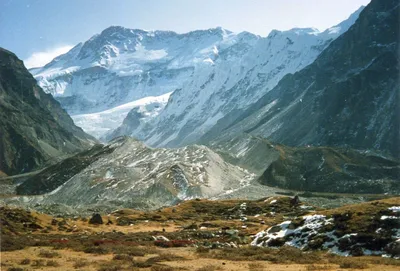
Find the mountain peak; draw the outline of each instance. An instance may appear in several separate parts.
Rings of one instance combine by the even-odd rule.
[[[300,28],[296,27],[298,28],[293,28],[289,30],[282,31],[274,29],[268,34],[267,38],[272,38],[279,35],[293,35],[293,34],[298,36],[301,35],[319,35],[321,32],[316,28],[311,28],[313,27],[307,28]]]
[[[297,35],[308,34],[308,35],[310,34],[315,35],[320,33],[320,31],[316,28],[311,27],[307,28],[293,28],[287,31],[288,32],[293,32],[297,34]]]
[[[334,34],[339,33],[341,34],[347,31],[355,22],[358,18],[361,12],[365,7],[366,6],[362,6],[354,12],[345,20],[336,25],[325,30],[323,33],[328,34]]]

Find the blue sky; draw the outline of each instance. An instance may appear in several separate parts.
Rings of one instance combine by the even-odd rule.
[[[150,30],[171,30],[182,33],[198,29],[205,29],[220,26],[235,32],[246,31],[265,36],[273,29],[286,30],[295,27],[314,27],[323,30],[342,21],[361,6],[368,4],[371,0],[116,0],[112,1],[108,0],[0,0],[0,46],[15,52],[21,59],[28,60],[32,66],[63,53],[74,45],[89,38],[93,35],[112,25],[119,25],[130,28],[136,28]]]

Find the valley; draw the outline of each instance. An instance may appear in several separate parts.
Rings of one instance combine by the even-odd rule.
[[[399,37],[400,5],[397,0],[372,0],[365,5],[350,9],[345,18],[322,31],[312,27],[292,27],[282,31],[273,29],[265,36],[243,31],[236,32],[220,27],[180,32],[165,30],[148,30],[109,25],[98,32],[88,31],[85,39],[43,64],[34,66],[11,51],[0,47],[0,269],[10,271],[45,270],[85,270],[108,271],[131,270],[167,271],[178,270],[210,271],[219,270],[400,270],[400,72]]]

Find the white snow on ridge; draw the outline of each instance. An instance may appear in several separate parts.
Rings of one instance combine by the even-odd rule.
[[[209,65],[198,65],[193,73],[192,79],[184,83],[179,91],[174,92],[168,105],[151,123],[152,127],[147,126],[145,134],[137,128],[134,132],[139,138],[151,146],[178,147],[194,143],[216,125],[219,120],[234,110],[247,108],[276,86],[281,79],[287,74],[294,73],[312,63],[328,44],[349,28],[358,17],[360,9],[343,22],[334,27],[337,31],[332,32],[328,30],[321,32],[314,28],[296,28],[286,31],[273,30],[266,38],[259,37],[255,38],[250,33],[244,32],[229,37],[216,45],[202,49],[202,54],[209,51],[213,54],[203,59],[202,63]],[[276,129],[280,126],[276,125],[271,130]],[[141,138],[143,134],[147,137]],[[210,126],[210,119],[213,120]]]
[[[152,118],[156,116],[159,112],[159,110],[155,110],[154,106],[149,108],[154,110],[146,111],[149,107],[145,107],[155,103],[160,104],[161,107],[165,106],[172,92],[170,92],[160,96],[150,96],[112,108],[108,110],[96,113],[75,115],[71,116],[77,126],[81,127],[84,131],[90,134],[99,139],[103,136],[108,132],[115,129],[120,126],[130,110],[134,108],[139,107],[144,113],[147,117]]]
[[[163,110],[158,110],[154,120],[138,126],[133,122],[120,129],[121,134],[131,135],[154,147],[159,146],[177,147],[194,143],[213,128],[223,117],[237,109],[243,110],[256,101],[270,90],[288,73],[294,73],[311,63],[328,44],[353,24],[358,15],[358,10],[349,19],[330,29],[321,32],[313,28],[296,28],[286,31],[273,30],[267,37],[261,37],[248,32],[234,33],[221,28],[193,31],[188,33],[180,34],[170,31],[148,31],[112,26],[85,42],[77,45],[66,54],[60,56],[42,68],[30,70],[44,91],[58,97],[58,101],[84,130],[98,137],[116,128],[114,123],[122,123],[120,116],[127,116],[128,112],[123,110],[119,117],[108,109],[116,108],[118,112],[134,101],[151,96],[157,96],[174,91],[168,104]],[[329,31],[335,28],[339,31]],[[141,116],[144,111],[138,111]]]

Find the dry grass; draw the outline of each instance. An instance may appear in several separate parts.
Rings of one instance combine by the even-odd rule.
[[[2,252],[7,251],[11,251],[20,250],[24,248],[27,244],[23,241],[20,238],[8,235],[3,235],[2,233],[1,238],[1,242],[0,251]]]
[[[258,263],[249,263],[248,266],[249,271],[260,271],[264,270],[264,266],[262,264]]]
[[[210,252],[210,248],[200,246],[196,248],[196,253],[201,254],[206,254]]]
[[[51,258],[60,257],[60,254],[58,252],[54,251],[44,250],[40,250],[39,254],[38,255],[39,257],[46,258]]]
[[[170,253],[163,253],[158,256],[154,257],[148,259],[149,262],[160,262],[169,261],[184,260],[184,258],[180,256]]]
[[[126,254],[132,256],[138,257],[142,257],[148,254],[157,254],[157,249],[151,247],[147,247],[141,246],[142,247],[137,246],[125,245],[119,245],[115,246],[110,246],[109,249],[112,253],[117,254]]]
[[[46,266],[51,267],[59,267],[60,265],[57,261],[51,260],[47,261],[47,262]]]
[[[394,259],[368,256],[356,257],[341,257],[318,251],[303,251],[290,247],[283,247],[278,249],[243,246],[239,248],[223,248],[209,249],[213,244],[230,242],[231,235],[216,233],[223,227],[228,227],[232,230],[239,229],[240,238],[246,238],[260,230],[284,220],[283,215],[290,217],[299,216],[290,208],[288,199],[278,197],[277,216],[268,216],[271,206],[267,201],[218,201],[196,200],[185,202],[178,206],[163,209],[159,211],[144,213],[136,211],[125,211],[130,217],[135,217],[136,225],[131,227],[113,225],[107,226],[92,227],[85,224],[89,232],[84,239],[81,234],[58,232],[45,233],[35,232],[32,239],[22,232],[17,235],[2,235],[2,251],[9,250],[14,252],[5,252],[6,255],[14,257],[12,261],[2,265],[2,269],[24,267],[28,270],[41,269],[46,270],[54,262],[61,265],[59,269],[72,269],[109,271],[124,270],[148,270],[155,271],[186,270],[186,266],[191,266],[190,270],[250,270],[254,271],[273,270],[288,266],[288,270],[334,270],[350,268],[354,269],[395,270],[400,266],[400,261]],[[352,212],[350,228],[377,212],[391,206],[400,204],[398,197],[397,200],[387,200],[330,210],[320,212],[329,215],[340,213]],[[163,235],[170,240],[196,240],[198,248],[156,248],[152,236]],[[244,230],[240,228],[242,224],[237,217],[229,218],[235,214],[239,206],[238,202],[247,202],[248,210],[248,228]],[[194,222],[199,226],[204,225],[208,230],[191,231],[185,230],[180,227]],[[51,216],[45,224],[40,218],[37,222],[44,227],[51,224]],[[257,223],[262,218],[266,224],[253,227],[251,223]],[[260,218],[251,218],[252,214],[261,214]],[[85,223],[77,219],[78,228]],[[162,229],[167,222],[169,226],[164,233]],[[65,261],[67,250],[70,260]],[[43,259],[34,259],[33,255],[39,256]],[[137,231],[129,232],[133,227]],[[144,222],[145,217],[150,222]],[[95,261],[88,260],[96,257]],[[100,236],[99,231],[104,231]]]
[[[122,261],[126,261],[131,262],[133,259],[133,257],[129,255],[125,254],[116,254],[115,256],[114,254],[113,260]]]
[[[160,265],[153,265],[150,270],[153,271],[175,271],[176,269],[172,267]]]
[[[309,264],[317,263],[322,261],[323,257],[321,252],[306,253],[296,248],[290,247],[284,247],[277,249],[257,247],[248,246],[246,247],[242,247],[238,249],[232,248],[224,248],[219,250],[211,251],[208,253],[202,253],[201,256],[219,259],[223,259],[235,261],[253,261],[257,260],[264,261],[269,261],[278,264],[286,263]]]
[[[392,258],[374,257],[370,259],[368,259],[368,263],[378,265],[388,265],[399,266],[400,268],[400,260]]]
[[[73,265],[74,268],[77,269],[90,265],[90,262],[84,259],[79,259],[75,260],[75,261]]]
[[[174,254],[168,253],[162,253],[157,256],[151,257],[144,261],[140,261],[135,259],[132,262],[132,267],[143,268],[164,268],[165,266],[160,265],[157,263],[163,262],[180,261],[185,260],[185,258]],[[158,269],[161,270],[165,270],[163,269]]]
[[[351,268],[360,269],[367,269],[370,264],[374,265],[389,266],[400,266],[400,261],[392,258],[385,258],[377,256],[371,257],[343,257],[335,255],[329,254],[326,257],[329,263],[335,264],[339,265],[340,268],[345,269]]]
[[[153,263],[146,261],[142,261],[134,260],[132,263],[132,267],[143,268],[149,268],[153,266]]]
[[[338,267],[345,269],[364,269],[368,268],[368,264],[362,262],[358,262],[354,261],[352,262],[345,262],[339,265],[341,266]]]
[[[331,266],[324,264],[325,265],[312,264],[311,265],[307,265],[306,270],[309,271],[326,270],[330,270],[332,269]]]
[[[100,271],[120,271],[124,269],[121,265],[112,263],[106,263],[108,264],[103,264],[103,266],[102,266],[97,270]]]
[[[40,268],[45,266],[45,261],[42,259],[35,259],[37,260],[33,260],[31,266],[32,267],[36,268]]]
[[[208,264],[210,265],[207,265],[196,270],[197,271],[212,271],[223,270],[221,266],[212,265]]]
[[[109,252],[108,250],[102,247],[98,246],[91,246],[84,248],[83,252],[90,254],[108,254]]]
[[[21,260],[20,264],[23,265],[29,265],[31,262],[32,261],[28,258],[24,258],[26,259]]]

